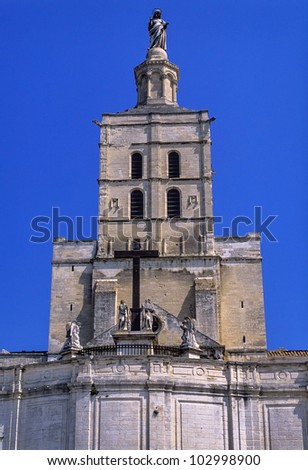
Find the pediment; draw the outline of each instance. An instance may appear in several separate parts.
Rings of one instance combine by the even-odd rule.
[[[156,335],[156,341],[158,345],[163,346],[179,347],[181,345],[182,341],[181,337],[183,332],[181,328],[182,319],[181,319],[170,313],[158,305],[153,303],[155,312],[154,315],[153,330]],[[112,334],[118,330],[118,326],[114,325],[113,327],[90,340],[84,347],[94,347],[114,344]],[[196,333],[196,339],[202,350],[211,349],[216,349],[223,350],[223,346],[204,334],[197,330]]]

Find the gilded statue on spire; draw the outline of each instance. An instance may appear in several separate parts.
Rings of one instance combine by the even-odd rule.
[[[151,17],[149,21],[148,28],[150,39],[150,45],[149,49],[157,47],[161,48],[166,50],[166,29],[169,23],[165,22],[162,18],[162,11],[159,9],[154,9]]]

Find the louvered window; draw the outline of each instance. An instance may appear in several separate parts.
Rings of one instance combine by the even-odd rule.
[[[143,209],[144,205],[143,200],[143,192],[139,190],[133,190],[131,194],[131,218],[143,218]]]
[[[176,189],[170,189],[167,194],[167,214],[168,218],[179,217],[180,217],[180,192]]]
[[[142,155],[138,153],[134,153],[131,157],[131,178],[133,179],[137,179],[142,178]]]
[[[180,175],[180,169],[179,154],[176,152],[171,152],[168,156],[168,174],[169,178],[178,178]]]

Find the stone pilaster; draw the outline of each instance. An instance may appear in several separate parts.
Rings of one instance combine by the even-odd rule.
[[[216,295],[216,290],[214,280],[212,277],[197,277],[195,280],[195,298],[196,320],[196,329],[198,330],[215,341],[219,341],[218,334],[217,304]]]

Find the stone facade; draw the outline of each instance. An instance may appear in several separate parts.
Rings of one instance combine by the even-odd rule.
[[[265,350],[266,346],[260,249],[260,238],[255,234],[250,234],[246,237],[230,240],[220,238],[215,240],[216,253],[207,256],[195,254],[179,256],[162,255],[156,259],[142,259],[141,264],[141,299],[149,297],[159,306],[181,320],[187,315],[194,316],[199,331],[227,347],[237,349],[246,348]],[[84,346],[93,338],[117,324],[117,305],[123,297],[130,305],[132,294],[132,259],[116,259],[111,256],[104,258],[94,256],[97,242],[73,242],[59,241],[54,243],[53,270],[49,352],[55,354],[59,352],[64,341],[66,323],[76,318],[82,324],[81,341]],[[109,313],[103,314],[102,310],[108,305]],[[105,319],[102,323],[101,314]]]
[[[244,237],[214,238],[213,218],[210,119],[207,110],[195,111],[177,106],[179,68],[169,61],[165,50],[158,47],[149,50],[145,61],[135,69],[137,92],[137,106],[124,112],[104,115],[102,121],[96,123],[100,128],[99,219],[98,240],[82,241],[54,240],[53,251],[49,342],[48,353],[0,353],[0,448],[13,449],[308,449],[307,421],[308,417],[308,351],[267,351],[266,347],[260,243],[260,234],[251,233]],[[128,305],[129,319],[124,329],[119,328],[119,304],[122,299]],[[143,328],[141,319],[145,312],[148,307],[148,326]]]
[[[276,357],[269,354],[256,363],[248,360],[233,361],[198,359],[187,359],[154,355],[145,357],[129,356],[95,357],[85,356],[73,359],[2,368],[0,374],[0,436],[4,449],[160,449],[211,449],[215,450],[234,449],[308,449],[307,420],[307,357],[283,355]]]
[[[132,250],[136,242],[142,250],[158,250],[158,259],[141,259],[141,298],[150,297],[157,305],[182,321],[188,314],[194,318],[199,331],[228,348],[262,350],[266,348],[259,234],[250,233],[247,237],[214,239],[213,229],[212,176],[210,126],[211,120],[207,111],[195,111],[179,107],[174,93],[172,100],[166,99],[163,84],[158,95],[152,82],[154,70],[164,82],[169,71],[177,89],[178,69],[168,61],[166,52],[158,48],[148,53],[147,60],[135,69],[138,98],[138,107],[115,114],[105,114],[100,124],[99,223],[98,241],[82,243],[58,240],[54,244],[49,352],[55,354],[61,349],[65,324],[75,318],[82,324],[81,342],[84,346],[117,324],[117,305],[122,298],[132,307],[132,259],[117,259],[113,254],[118,250]],[[147,77],[147,99],[140,99],[142,77]],[[175,190],[180,200],[170,202],[169,190]],[[171,153],[177,159],[175,171],[170,166]],[[133,160],[137,154],[140,162],[136,173]],[[171,217],[170,208],[179,212]],[[136,192],[140,195],[136,202],[133,197]],[[163,345],[163,337],[157,340]]]

